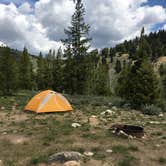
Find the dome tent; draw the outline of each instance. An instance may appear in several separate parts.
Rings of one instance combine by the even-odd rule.
[[[29,111],[33,111],[37,113],[52,112],[60,112],[71,111],[72,109],[71,105],[70,104],[66,98],[62,95],[61,94],[51,90],[46,90],[39,93],[32,98],[25,107],[24,110]]]

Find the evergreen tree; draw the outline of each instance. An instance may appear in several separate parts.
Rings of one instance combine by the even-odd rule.
[[[45,89],[44,73],[44,59],[42,54],[40,51],[37,61],[37,86],[39,90],[44,89]]]
[[[162,95],[165,102],[166,102],[166,63],[165,65],[164,63],[160,65],[159,70],[160,77],[161,83]]]
[[[137,107],[139,107],[146,104],[157,104],[159,101],[160,97],[158,80],[153,70],[149,55],[149,49],[148,44],[144,37],[143,31],[142,29],[140,41],[135,59],[132,64],[133,65],[130,65],[122,71],[118,80],[118,86],[117,94],[124,98],[130,102],[132,106]]]
[[[63,68],[62,64],[63,66],[62,59],[62,52],[61,48],[59,48],[56,56],[53,61],[53,88],[55,91],[59,91],[60,92],[64,89],[63,74]]]
[[[117,60],[115,65],[115,69],[116,73],[120,73],[122,69],[121,64],[119,60]]]
[[[65,61],[64,69],[63,70],[63,74],[64,78],[63,79],[65,92],[70,93],[68,94],[73,94],[77,92],[77,88],[75,82],[76,84],[76,67],[78,66],[75,66],[74,59],[73,61],[71,50],[69,45],[65,50],[64,52],[64,56],[68,58]]]
[[[44,88],[47,88],[48,89],[53,87],[53,82],[54,84],[53,77],[53,62],[55,57],[54,56],[52,50],[49,50],[49,52],[44,59],[44,72],[43,70],[44,76]]]
[[[81,95],[84,91],[84,89],[86,78],[86,70],[85,57],[87,54],[87,50],[88,50],[90,46],[89,44],[90,38],[88,38],[88,34],[90,27],[88,24],[86,24],[84,20],[85,10],[83,6],[82,0],[77,0],[76,3],[75,7],[75,11],[72,17],[71,26],[68,27],[68,29],[65,29],[65,34],[67,35],[67,39],[63,40],[62,40],[67,49],[70,49],[71,57],[68,57],[73,59],[73,66],[69,66],[72,67],[69,69],[73,72],[72,77],[76,77],[74,78],[69,78],[75,82],[72,83],[76,85],[70,89],[73,89],[75,93],[80,93]]]
[[[24,89],[30,89],[34,88],[31,86],[33,85],[32,82],[32,71],[33,73],[32,67],[32,63],[31,63],[27,48],[24,47],[24,49],[21,56],[19,64],[19,84],[20,84],[19,88]]]
[[[17,91],[18,85],[18,70],[16,60],[10,53],[10,48],[6,47],[3,47],[0,55],[0,92],[4,95],[8,95],[12,94],[16,89]]]

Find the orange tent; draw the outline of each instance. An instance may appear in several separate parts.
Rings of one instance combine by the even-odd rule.
[[[64,96],[63,96],[59,93],[55,92],[51,90],[46,90],[44,91],[43,91],[34,96],[25,107],[24,110],[26,110],[33,111],[38,113],[47,112],[58,112],[71,111],[72,109],[71,105],[70,104]]]

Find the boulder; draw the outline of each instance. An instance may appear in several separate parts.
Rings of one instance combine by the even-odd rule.
[[[162,112],[161,114],[160,112],[159,117],[163,117],[164,116]]]
[[[91,157],[95,154],[92,152],[84,152],[84,155],[88,157]]]
[[[81,127],[81,124],[77,123],[73,123],[70,125],[74,128]]]
[[[119,109],[115,106],[114,106],[111,108],[115,111],[117,111]]]
[[[49,157],[48,162],[50,163],[55,162],[59,162],[63,163],[67,161],[78,161],[82,159],[82,154],[78,152],[72,151],[68,151],[70,152],[67,151],[65,152],[59,152],[54,154]]]
[[[91,126],[95,127],[99,125],[99,118],[98,120],[97,116],[93,115],[89,118],[89,122],[90,126]]]
[[[80,163],[76,161],[68,161],[64,163],[64,166],[80,166]]]

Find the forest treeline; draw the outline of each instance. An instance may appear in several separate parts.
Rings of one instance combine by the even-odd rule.
[[[133,40],[127,41],[112,48],[105,48],[100,51],[96,49],[89,52],[91,38],[89,36],[90,27],[84,20],[85,9],[81,0],[76,0],[75,11],[72,17],[71,26],[67,27],[64,32],[67,38],[62,40],[65,47],[63,52],[60,47],[57,52],[51,50],[45,55],[39,54],[36,58],[29,55],[27,48],[26,47],[20,55],[14,56],[13,51],[8,47],[0,47],[0,93],[3,95],[10,95],[14,92],[21,89],[34,90],[52,89],[59,92],[70,94],[103,95],[112,96],[110,95],[118,96],[135,108],[138,108],[147,105],[155,105],[158,107],[165,107],[166,95],[165,88],[166,90],[166,65],[160,65],[159,72],[155,72],[152,65],[158,57],[166,55],[166,31],[163,30],[145,35],[143,27],[140,37],[138,37]],[[115,70],[117,73],[117,79],[114,92],[111,93],[109,79],[109,67],[117,53],[119,55],[124,53],[129,55],[129,62],[124,64],[123,67],[117,62],[115,66]]]

